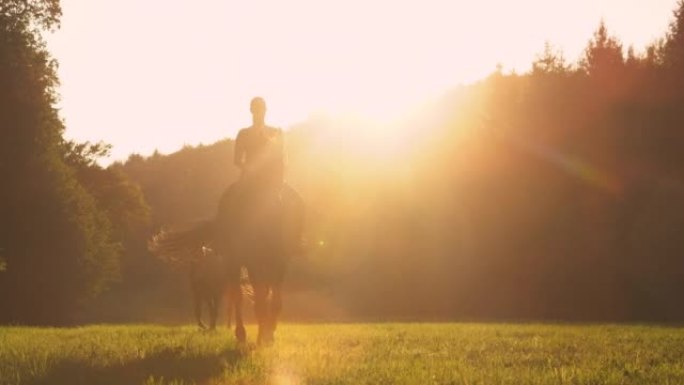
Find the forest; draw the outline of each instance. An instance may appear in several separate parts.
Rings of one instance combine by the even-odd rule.
[[[684,291],[684,1],[680,0],[667,33],[641,52],[626,46],[601,22],[577,62],[569,62],[551,43],[546,45],[525,74],[497,69],[479,82],[457,87],[389,128],[386,144],[364,146],[364,134],[375,129],[362,119],[321,115],[287,128],[288,180],[301,194],[307,206],[305,238],[308,253],[293,260],[286,283],[285,320],[522,320],[682,322],[684,314],[680,299]],[[100,160],[110,151],[107,143],[80,143],[65,138],[65,125],[56,106],[60,94],[55,62],[41,34],[59,27],[61,12],[58,0],[2,0],[0,7],[0,293],[0,324],[68,325],[89,322],[184,322],[190,318],[189,291],[186,274],[153,257],[147,250],[148,239],[163,227],[183,227],[214,215],[222,192],[240,175],[232,165],[234,140],[228,138],[209,145],[187,146],[172,154],[132,155],[125,161],[104,166]],[[402,151],[386,151],[388,146],[400,146]]]

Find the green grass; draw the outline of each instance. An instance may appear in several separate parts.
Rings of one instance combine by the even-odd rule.
[[[491,324],[348,324],[281,325],[274,347],[262,349],[239,349],[226,329],[215,333],[199,332],[193,327],[129,326],[93,326],[69,329],[8,327],[0,329],[0,384],[266,384],[283,385],[306,384],[631,384],[684,384],[684,329],[643,326],[582,326]],[[254,337],[255,329],[249,327],[248,332]]]

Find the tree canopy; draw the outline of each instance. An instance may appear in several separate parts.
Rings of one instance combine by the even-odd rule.
[[[79,146],[67,145],[63,138],[64,126],[56,108],[58,79],[55,71],[56,63],[51,57],[41,36],[41,31],[58,26],[61,11],[58,1],[3,1],[0,5],[0,179],[4,182],[0,194],[0,248],[9,268],[0,278],[0,321],[18,323],[62,323],[71,321],[79,307],[105,290],[118,277],[121,246],[114,233],[113,222],[95,192],[102,190],[100,182],[93,181],[98,187],[88,186],[89,177],[79,180],[79,173],[94,168],[88,154],[78,153]]]

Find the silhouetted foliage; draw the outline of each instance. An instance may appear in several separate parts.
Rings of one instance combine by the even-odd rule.
[[[585,50],[584,55],[580,62],[580,68],[591,76],[606,76],[610,74],[619,75],[619,69],[624,65],[624,61],[622,45],[617,39],[608,35],[608,31],[603,21],[600,24],[588,46]]]
[[[0,277],[0,322],[29,323],[63,323],[72,321],[77,309],[101,293],[118,277],[120,245],[113,236],[112,221],[100,207],[99,196],[90,193],[107,189],[100,186],[90,189],[79,180],[79,172],[95,168],[85,153],[79,154],[63,142],[62,135],[64,128],[55,108],[57,79],[54,60],[50,58],[40,34],[43,29],[57,26],[61,10],[58,1],[10,1],[2,1],[0,8],[0,148],[0,177],[3,181],[0,198],[0,247],[10,269]]]
[[[532,64],[532,74],[567,74],[569,67],[562,53],[563,52],[556,52],[550,43],[546,41],[543,51],[535,60]]]
[[[42,29],[48,30],[59,26],[60,18],[62,14],[60,0],[3,0],[0,3],[0,16],[3,20],[3,28],[20,29],[25,29],[31,32],[36,32]]]
[[[83,143],[65,142],[66,152],[65,162],[71,167],[80,183],[95,199],[99,208],[105,212],[112,225],[114,239],[121,241],[136,234],[130,232],[139,230],[144,227],[148,226],[149,216],[149,209],[139,186],[128,179],[121,169],[116,167],[103,168],[96,162],[101,158],[108,156],[111,146],[102,142],[93,144],[88,142]]]
[[[668,32],[662,45],[662,51],[663,65],[670,69],[681,72],[681,68],[684,63],[684,1],[678,1],[678,6],[674,13],[674,19],[670,24]]]

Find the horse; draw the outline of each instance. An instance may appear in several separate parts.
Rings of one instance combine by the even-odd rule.
[[[301,252],[301,238],[304,208],[302,199],[290,185],[284,183],[274,199],[254,199],[248,196],[250,191],[238,182],[227,189],[220,200],[217,214],[213,219],[202,222],[187,230],[161,233],[153,237],[150,243],[150,251],[168,260],[175,258],[179,251],[197,250],[203,247],[211,247],[222,259],[222,274],[229,309],[235,312],[235,337],[241,344],[247,341],[242,315],[242,301],[245,288],[242,270],[246,271],[252,290],[258,329],[257,343],[261,345],[273,343],[278,318],[282,309],[282,285],[290,257]]]
[[[202,329],[214,330],[216,326],[216,322],[218,314],[218,309],[221,299],[224,282],[222,261],[219,255],[207,247],[202,247],[190,268],[190,283],[193,294],[194,310],[195,318],[198,326]],[[209,314],[209,326],[207,327],[202,321],[202,305],[206,303]]]
[[[231,311],[240,304],[232,292],[234,276],[234,269],[229,268],[229,261],[223,256],[215,252],[210,245],[210,235],[215,224],[207,219],[185,229],[162,230],[152,238],[148,244],[148,248],[153,254],[174,267],[187,273],[189,278],[192,295],[195,320],[200,329],[215,330],[220,302],[225,293],[228,298],[226,312],[229,328]],[[205,325],[202,321],[202,313],[203,305],[207,306],[209,314],[209,326]]]
[[[261,194],[238,182],[230,187],[221,198],[214,231],[214,245],[221,254],[230,256],[230,260],[237,266],[244,267],[253,291],[253,298],[258,327],[257,344],[272,344],[278,318],[282,309],[282,286],[290,257],[301,252],[301,239],[304,208],[303,201],[297,192],[285,182],[275,194]],[[234,287],[234,291],[239,296],[240,292]]]

